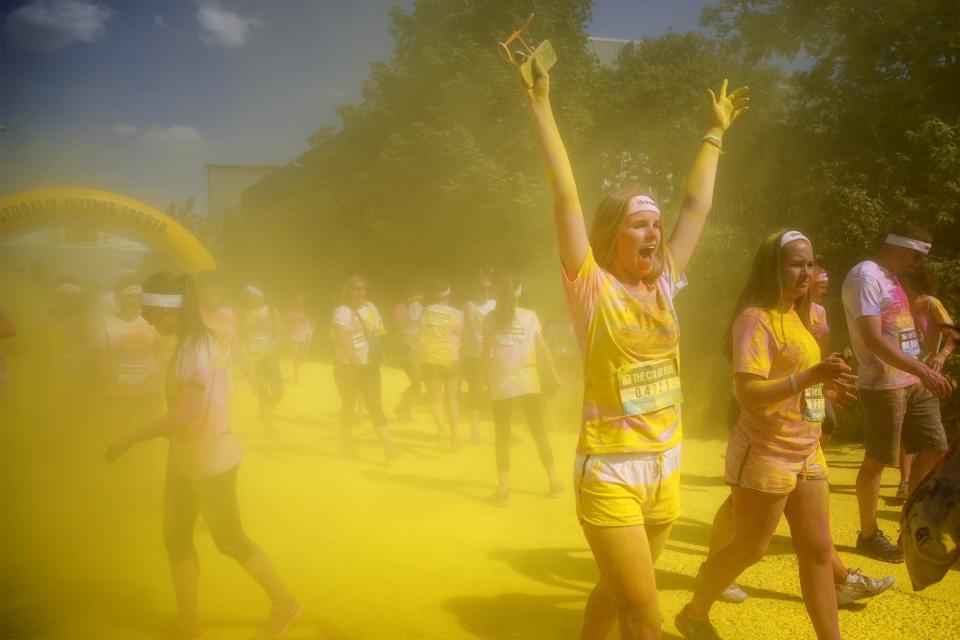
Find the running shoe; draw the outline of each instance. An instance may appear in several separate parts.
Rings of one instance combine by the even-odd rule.
[[[890,576],[874,579],[862,574],[860,569],[851,569],[843,583],[836,584],[836,594],[839,607],[847,606],[858,600],[873,597],[889,589],[895,582],[894,577]]]
[[[719,600],[723,602],[738,604],[743,602],[748,598],[748,594],[736,583],[732,583],[726,587],[719,597]]]
[[[498,489],[486,499],[489,502],[498,506],[509,506],[510,502],[510,496],[509,491]]]
[[[258,633],[254,636],[254,640],[273,640],[281,637],[289,631],[303,614],[303,606],[298,602],[294,601],[289,605],[272,607],[270,617]]]
[[[856,545],[856,549],[861,553],[869,557],[879,560],[892,563],[900,563],[904,562],[904,556],[902,548],[892,543],[889,537],[885,536],[881,530],[877,529],[872,535],[867,538],[862,537],[858,534]]]
[[[687,605],[677,615],[675,619],[675,625],[685,639],[692,640],[722,640],[715,628],[709,620],[697,621],[690,618],[687,614]]]

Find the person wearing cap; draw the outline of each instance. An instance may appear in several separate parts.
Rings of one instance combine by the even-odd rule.
[[[437,428],[438,447],[443,451],[446,447],[446,434],[448,429],[452,450],[460,449],[459,425],[459,394],[461,337],[464,327],[464,313],[449,304],[451,293],[450,285],[444,280],[436,280],[428,292],[428,305],[424,308],[419,325],[417,353],[421,371],[427,390],[432,414]]]
[[[909,222],[894,225],[873,259],[860,262],[851,269],[843,283],[842,298],[853,350],[859,362],[858,383],[863,410],[865,453],[856,481],[860,526],[855,548],[866,556],[889,562],[903,562],[903,551],[890,541],[877,526],[877,506],[883,467],[897,465],[901,437],[906,452],[915,455],[908,486],[915,486],[943,456],[947,443],[940,416],[939,399],[953,392],[950,383],[943,375],[922,361],[920,340],[910,309],[910,302],[899,280],[908,270],[917,266],[931,249],[931,237],[927,231]]]
[[[839,639],[838,601],[832,558],[835,553],[829,531],[829,492],[826,461],[819,443],[826,391],[840,394],[843,401],[851,401],[855,375],[837,352],[822,360],[819,346],[810,331],[810,299],[808,294],[813,274],[813,250],[810,241],[798,230],[770,234],[758,248],[746,286],[738,300],[725,341],[734,366],[735,393],[740,405],[739,418],[729,437],[726,455],[725,480],[731,488],[733,539],[701,564],[692,601],[677,615],[677,628],[688,638],[718,638],[708,619],[710,609],[743,570],[762,559],[782,515],[786,517],[799,566],[803,600],[818,639]]]
[[[662,230],[660,209],[647,190],[625,189],[605,196],[599,205],[588,233],[573,172],[550,105],[550,77],[534,57],[532,85],[520,76],[552,194],[564,285],[584,363],[584,386],[581,428],[575,463],[576,512],[600,572],[600,580],[587,600],[582,637],[604,638],[618,621],[623,640],[659,637],[661,621],[653,564],[666,543],[672,523],[679,517],[679,471],[682,434],[679,365],[679,325],[672,301],[686,283],[683,272],[695,250],[711,208],[717,168],[724,135],[731,123],[747,108],[746,87],[727,94],[726,79],[718,96],[710,92],[711,127],[701,141],[681,199],[676,225],[666,241]]]
[[[262,289],[252,284],[244,286],[244,294],[246,309],[241,317],[240,334],[244,355],[244,360],[249,363],[258,397],[261,420],[270,432],[275,432],[274,411],[284,396],[284,385],[278,357],[278,347],[281,336],[279,315],[275,307],[268,303]]]
[[[281,638],[303,614],[303,607],[289,594],[266,553],[248,537],[243,528],[237,493],[237,476],[242,457],[242,445],[231,430],[229,391],[229,350],[205,325],[192,278],[163,271],[150,277],[143,285],[142,303],[146,320],[162,335],[177,335],[177,346],[167,379],[167,412],[118,437],[106,450],[106,462],[114,463],[135,445],[163,437],[169,442],[163,505],[163,533],[176,599],[178,617],[170,635],[174,640],[191,640],[202,636],[197,603],[199,570],[194,534],[197,517],[202,515],[218,551],[236,561],[264,590],[272,602],[270,616],[254,637],[259,640]]]
[[[498,488],[490,499],[495,504],[508,505],[510,493],[510,476],[511,415],[515,405],[522,406],[542,464],[547,475],[549,496],[559,496],[564,488],[555,471],[553,455],[544,424],[540,377],[538,362],[544,364],[543,369],[550,377],[555,387],[560,387],[560,379],[543,336],[539,319],[535,311],[518,306],[522,293],[522,284],[518,278],[505,277],[499,288],[495,308],[486,316],[483,326],[483,339],[484,359],[489,379],[495,435],[496,464],[498,475]]]
[[[956,346],[956,332],[946,328],[953,325],[953,321],[943,304],[936,296],[938,292],[938,285],[936,275],[922,264],[916,268],[906,271],[902,278],[902,285],[910,301],[911,311],[920,341],[920,359],[936,371],[941,372],[947,359],[953,352]],[[904,501],[909,493],[909,478],[912,467],[912,455],[905,452],[901,441],[899,464],[900,481],[895,499]]]
[[[341,450],[344,455],[355,456],[356,452],[353,439],[353,430],[358,396],[363,400],[374,426],[375,431],[383,446],[386,460],[391,461],[399,455],[399,449],[391,440],[387,420],[382,407],[381,365],[383,358],[382,338],[385,334],[382,318],[376,306],[367,299],[367,284],[365,279],[359,276],[347,278],[342,287],[343,303],[334,310],[331,321],[331,331],[334,341],[334,378],[341,401]]]
[[[496,301],[493,297],[493,282],[489,272],[482,272],[476,281],[474,291],[463,307],[464,329],[462,338],[460,359],[462,376],[466,382],[468,390],[468,406],[467,411],[472,433],[473,444],[482,444],[483,440],[480,430],[480,411],[484,401],[486,383],[482,358],[484,351],[484,320],[496,306]]]

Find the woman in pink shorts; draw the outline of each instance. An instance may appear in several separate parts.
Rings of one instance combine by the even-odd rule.
[[[738,303],[728,335],[735,369],[735,391],[742,410],[728,442],[725,479],[732,489],[734,539],[701,566],[693,599],[677,616],[677,626],[685,637],[719,638],[708,619],[711,606],[740,573],[763,557],[782,514],[787,518],[800,568],[801,590],[818,639],[840,639],[831,555],[834,550],[829,530],[829,507],[826,463],[819,442],[824,414],[824,387],[848,394],[856,377],[837,353],[821,361],[819,345],[807,328],[810,323],[810,289],[813,273],[813,251],[810,241],[796,230],[769,235],[757,251],[748,281]]]

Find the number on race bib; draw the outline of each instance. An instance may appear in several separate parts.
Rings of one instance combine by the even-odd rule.
[[[620,396],[625,415],[640,415],[652,412],[681,403],[682,397],[677,361],[671,358],[638,364],[632,363],[620,368],[617,373]]]
[[[825,401],[822,383],[805,388],[803,392],[803,420],[807,422],[822,422],[825,417]]]

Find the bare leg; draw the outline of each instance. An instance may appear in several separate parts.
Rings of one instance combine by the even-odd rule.
[[[242,566],[260,585],[266,591],[274,606],[287,606],[293,603],[293,599],[286,589],[275,570],[269,558],[262,550],[258,549],[252,558]]]
[[[199,626],[197,597],[198,590],[199,570],[196,558],[185,561],[170,561],[170,568],[178,613],[178,625],[187,628],[193,628]]]
[[[619,620],[621,640],[656,640],[660,638],[660,612],[651,549],[644,526],[615,527],[601,527],[585,524],[583,528],[601,573],[601,580],[589,598],[581,639],[599,640],[606,637],[612,627],[611,609]],[[665,537],[666,531],[657,531]]]
[[[734,539],[704,564],[696,590],[690,603],[686,608],[687,614],[692,620],[703,620],[708,617],[710,609],[726,587],[745,569],[763,558],[787,501],[787,496],[766,493],[737,486],[732,488]]]
[[[899,484],[906,494],[909,490],[909,487],[912,486],[911,477],[911,471],[913,459],[913,454],[907,454],[901,442],[899,453]]]
[[[784,512],[790,526],[792,541],[798,561],[801,586],[805,606],[819,640],[840,640],[840,634],[831,553],[835,553],[829,529],[829,511],[828,486],[825,480],[814,480],[806,481],[801,479],[787,501]]]
[[[455,448],[459,448],[459,375],[448,378],[443,382],[444,404],[450,427],[453,446]]]
[[[910,469],[908,477],[909,478],[908,491],[912,492],[945,455],[946,451],[921,451],[914,454],[905,454],[913,458],[912,465],[909,462]]]
[[[882,474],[884,467],[883,463],[865,456],[858,473],[856,481],[856,489],[860,521],[860,536],[866,538],[874,534],[877,529],[876,515]]]
[[[444,418],[443,395],[443,383],[438,379],[431,379],[426,382],[430,409],[436,425],[438,441],[442,446],[445,431],[443,422]]]

